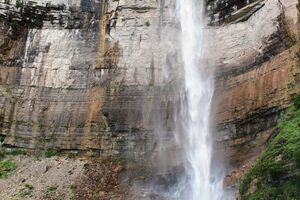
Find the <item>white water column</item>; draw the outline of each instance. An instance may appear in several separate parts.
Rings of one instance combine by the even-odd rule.
[[[182,117],[185,122],[184,126],[186,141],[184,144],[184,152],[187,158],[186,169],[188,184],[187,191],[184,192],[184,199],[189,200],[217,200],[222,199],[222,186],[221,181],[216,180],[211,173],[212,146],[212,142],[210,130],[210,110],[214,87],[212,69],[203,63],[203,56],[205,51],[204,46],[205,39],[204,36],[204,4],[203,0],[177,0],[176,14],[179,18],[181,29],[180,39],[181,41],[181,52],[184,69],[184,80],[185,88],[184,97],[180,97],[185,100],[183,115]]]

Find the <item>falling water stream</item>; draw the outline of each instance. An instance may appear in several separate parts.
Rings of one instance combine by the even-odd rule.
[[[187,161],[186,166],[186,173],[189,190],[184,196],[184,199],[191,200],[217,200],[222,199],[222,189],[221,178],[215,177],[211,171],[212,151],[212,141],[210,131],[210,110],[214,87],[212,70],[203,63],[204,44],[205,40],[204,31],[204,5],[203,0],[177,0],[176,13],[179,19],[181,30],[180,38],[181,44],[181,52],[184,70],[184,80],[185,88],[184,97],[181,97],[185,102],[184,110],[182,118],[186,118],[185,123],[185,133],[186,141],[184,145],[184,151]]]

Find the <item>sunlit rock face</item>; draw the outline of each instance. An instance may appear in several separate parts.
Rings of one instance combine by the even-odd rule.
[[[88,0],[70,1],[64,1],[31,1],[26,4],[19,5],[16,1],[1,1],[1,32],[0,36],[1,46],[0,103],[0,117],[1,141],[7,146],[36,149],[55,148],[66,150],[74,150],[87,151],[104,157],[113,155],[131,159],[143,159],[142,165],[153,164],[153,160],[159,163],[158,159],[163,159],[162,165],[173,162],[171,156],[169,160],[160,156],[161,148],[172,150],[170,147],[173,143],[169,136],[174,123],[171,116],[175,106],[172,95],[174,80],[179,73],[176,67],[176,52],[171,41],[176,37],[169,31],[176,28],[170,21],[170,7],[173,1],[164,1],[158,2],[154,0],[144,1],[92,1]],[[167,124],[162,130],[155,131],[154,127]],[[157,140],[163,140],[163,146],[158,144]],[[164,83],[168,83],[166,87],[160,87]]]
[[[216,61],[213,65],[217,67],[217,74],[232,73],[242,73],[239,71],[246,71],[248,68],[261,63],[267,60],[272,56],[282,51],[283,49],[292,44],[292,42],[287,33],[284,26],[283,15],[283,9],[281,3],[277,1],[270,0],[264,2],[264,6],[251,15],[251,16],[247,21],[236,23],[231,23],[227,25],[219,27],[212,26],[209,30],[209,35],[211,37],[212,44],[209,48],[210,52],[215,52],[211,56],[211,60]]]
[[[136,3],[128,1],[118,1],[108,2],[84,0],[80,1],[31,1],[25,4],[21,4],[16,1],[1,1],[2,28],[1,33],[1,101],[0,117],[1,121],[1,134],[5,145],[29,148],[58,148],[63,149],[94,150],[103,155],[117,154],[121,152],[126,155],[133,157],[144,154],[153,147],[154,141],[151,137],[149,124],[151,114],[143,114],[143,107],[151,107],[155,100],[155,85],[160,76],[156,76],[159,71],[154,69],[158,62],[158,49],[160,29],[164,7],[155,1]]]
[[[217,140],[226,147],[229,165],[234,168],[225,180],[227,186],[237,186],[243,175],[252,165],[265,147],[273,133],[272,131],[282,113],[290,104],[295,94],[299,93],[299,57],[297,56],[299,51],[299,24],[298,19],[295,15],[298,2],[293,0],[284,2],[272,1],[266,1],[262,7],[246,21],[225,26],[224,29],[234,26],[244,26],[248,28],[249,32],[244,39],[237,39],[244,44],[249,47],[244,49],[233,46],[228,51],[235,50],[236,59],[231,59],[233,65],[224,64],[220,71],[216,73],[215,104],[216,105],[214,121]],[[256,27],[254,21],[267,24]],[[253,24],[248,27],[247,24]],[[270,16],[266,18],[263,16]]]
[[[104,126],[105,122],[99,107],[102,103],[102,90],[91,87],[94,81],[100,78],[100,72],[93,70],[96,65],[98,33],[99,27],[95,24],[100,18],[95,11],[87,12],[81,6],[80,1],[73,1],[72,5],[67,2],[49,3],[47,4],[43,1],[20,5],[10,0],[10,10],[4,10],[3,14],[7,15],[7,21],[4,21],[6,30],[8,39],[13,38],[12,42],[20,42],[19,54],[12,58],[4,55],[2,69],[6,69],[8,78],[15,81],[15,85],[4,85],[8,81],[2,80],[3,90],[8,92],[2,98],[3,129],[2,133],[5,137],[4,144],[30,148],[46,148],[55,147],[69,149],[86,146],[91,148],[98,147],[101,142],[91,139],[99,137],[99,133],[92,136],[86,133],[91,132],[92,126],[100,132],[100,123]],[[80,15],[76,20],[81,29],[74,25],[71,18]],[[71,7],[76,10],[73,17]],[[92,95],[97,89],[97,96]],[[24,16],[28,11],[32,14]],[[2,3],[5,9],[7,5]]]
[[[111,1],[83,0],[29,1],[25,4],[21,4],[14,0],[0,0],[0,7],[0,65],[0,134],[4,145],[29,148],[58,148],[68,150],[92,150],[103,156],[114,155],[122,155],[132,158],[159,159],[157,155],[161,150],[172,152],[172,128],[176,124],[172,116],[176,109],[175,86],[179,81],[183,73],[177,66],[180,62],[178,52],[174,45],[178,28],[174,23],[170,10],[174,4],[168,0],[151,0],[135,1],[123,0]],[[214,117],[212,125],[215,129],[215,137],[225,145],[232,165],[241,166],[259,154],[259,150],[263,149],[269,130],[277,121],[280,112],[288,106],[292,97],[298,90],[299,83],[298,60],[295,55],[298,51],[299,29],[296,4],[295,0],[286,0],[279,2],[275,0],[265,1],[207,1],[207,43],[205,58],[208,67],[215,69],[216,83],[214,102]],[[169,158],[164,164],[171,163],[173,154]],[[156,126],[163,124],[164,128]]]

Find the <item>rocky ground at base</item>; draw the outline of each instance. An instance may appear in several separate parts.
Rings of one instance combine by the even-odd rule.
[[[20,200],[24,199],[33,200],[98,200],[119,200],[136,199],[153,200],[157,199],[161,200],[165,199],[154,192],[135,187],[137,182],[147,182],[147,172],[142,169],[133,169],[121,161],[117,161],[108,159],[102,159],[86,157],[81,157],[71,158],[66,155],[52,156],[48,158],[29,155],[6,155],[0,159],[0,199],[11,200]]]

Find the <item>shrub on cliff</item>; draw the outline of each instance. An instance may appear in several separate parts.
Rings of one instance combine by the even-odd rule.
[[[245,177],[240,186],[240,194],[243,200],[299,200],[300,198],[300,124],[300,97],[297,96],[295,100],[294,106],[290,108],[282,118],[277,127],[278,135],[273,139],[255,165]]]
[[[21,0],[16,0],[16,8],[22,8],[23,6],[23,1]]]
[[[15,32],[20,31],[20,26],[19,22],[15,21],[11,21],[10,24],[9,24],[13,32],[14,31]]]
[[[61,155],[61,151],[56,149],[47,149],[45,152],[45,157],[48,158]]]
[[[294,100],[294,105],[296,109],[299,109],[300,107],[300,95],[297,95]]]

